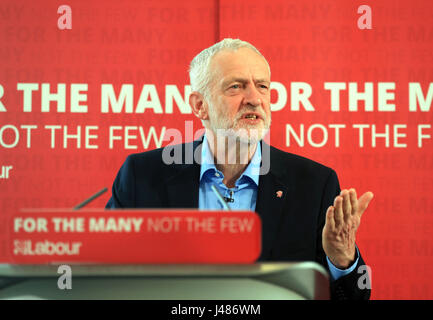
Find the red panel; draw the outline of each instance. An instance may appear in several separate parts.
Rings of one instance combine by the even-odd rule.
[[[189,84],[188,69],[192,57],[205,47],[211,45],[215,38],[215,17],[214,2],[190,1],[188,7],[177,1],[135,1],[126,3],[112,0],[103,2],[71,1],[72,17],[72,30],[59,30],[57,20],[61,16],[56,12],[60,4],[56,1],[37,2],[3,0],[0,9],[0,31],[2,42],[0,53],[0,83],[4,89],[4,96],[1,100],[8,111],[1,113],[0,129],[9,123],[19,130],[19,141],[14,148],[0,147],[0,166],[13,166],[8,180],[0,179],[0,212],[12,212],[18,209],[39,207],[70,208],[104,187],[110,187],[118,170],[128,154],[147,150],[169,143],[161,140],[165,130],[176,128],[184,132],[184,120],[193,120],[192,114],[182,114],[175,103],[171,114],[165,111],[165,85],[176,85],[181,95],[184,96],[184,86]],[[101,111],[101,84],[112,84],[118,95],[123,84],[133,85],[133,112],[105,113]],[[64,83],[66,91],[65,112],[57,113],[57,103],[51,102],[49,112],[41,112],[41,83],[50,83],[52,93],[57,92],[57,83]],[[152,109],[146,109],[142,112],[135,112],[143,85],[154,85],[163,113],[158,114]],[[71,113],[70,86],[78,83],[88,84],[87,101],[79,103],[88,106],[88,113]],[[23,92],[17,89],[17,83],[39,83],[39,90],[32,94],[32,112],[23,112]],[[124,140],[115,140],[111,149],[109,142],[109,127],[121,126],[123,130],[113,130],[113,135],[122,135],[128,125],[131,138],[126,149]],[[78,149],[76,139],[69,139],[65,149],[63,143],[65,125],[69,134],[77,134],[77,126],[81,126],[81,145]],[[99,136],[89,140],[88,145],[98,145],[97,149],[85,148],[85,126],[98,126],[97,130],[89,128],[89,134]],[[16,136],[13,129],[5,128],[2,133],[5,143],[12,145]],[[36,125],[37,129],[31,130],[31,146],[27,149],[27,133],[20,125]],[[59,125],[61,129],[55,130],[55,147],[51,147],[51,129],[45,129],[45,125]],[[89,206],[94,207],[103,207],[111,194],[107,193]],[[198,129],[202,124],[194,119],[194,124]],[[154,131],[155,136],[148,137]]]
[[[107,211],[84,210],[79,212],[70,210],[66,211],[56,211],[34,210],[30,212],[21,212],[8,217],[9,237],[6,250],[10,256],[5,262],[17,264],[78,263],[151,263],[155,264],[166,263],[225,263],[229,264],[242,263],[253,263],[259,257],[261,249],[261,223],[257,214],[246,211],[227,212],[187,210],[155,210],[141,211],[137,210]]]
[[[431,16],[433,5],[432,1],[372,1],[368,3],[354,1],[235,1],[222,0],[221,5],[221,38],[230,37],[251,41],[268,59],[272,72],[272,80],[282,83],[287,90],[288,102],[282,110],[273,112],[271,143],[284,150],[306,156],[334,168],[338,173],[342,189],[354,187],[361,193],[371,190],[376,195],[364,216],[358,233],[357,242],[366,261],[372,268],[372,299],[433,299],[433,280],[430,276],[433,263],[433,196],[432,128],[427,128],[422,132],[432,137],[424,139],[422,147],[418,147],[418,124],[432,124],[432,112],[409,112],[408,82],[419,82],[425,96],[433,77],[433,27]],[[324,89],[324,82],[340,82],[356,82],[360,91],[364,91],[364,82],[373,83],[373,111],[365,111],[363,102],[359,102],[358,111],[348,111],[349,95],[346,89],[340,96],[340,112],[331,112],[330,92]],[[292,110],[290,100],[292,82],[307,82],[312,88],[311,103],[316,111],[307,111],[301,106],[299,111]],[[395,104],[395,112],[383,112],[378,109],[378,83],[395,82],[395,98],[388,102]],[[323,146],[315,147],[308,143],[307,130],[316,123],[325,127],[329,139]],[[372,30],[358,29],[358,6],[368,4],[372,10]],[[305,144],[301,148],[293,138],[287,143],[287,124],[298,130],[304,124]],[[384,133],[388,125],[390,146],[385,145],[385,138],[377,138],[376,145],[372,145],[372,124],[378,133]],[[360,146],[358,129],[353,129],[352,124],[368,124],[369,128],[364,130],[364,147]],[[341,129],[339,148],[335,142],[335,129],[330,128],[329,124],[344,124],[347,128]],[[318,126],[312,132],[313,143],[323,142],[323,130]],[[407,135],[398,139],[399,147],[394,141],[394,125],[407,125],[397,131]],[[278,99],[273,91],[272,99]]]

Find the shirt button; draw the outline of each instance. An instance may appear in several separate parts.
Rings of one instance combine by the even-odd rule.
[[[215,175],[216,177],[220,177],[220,174],[216,172]]]

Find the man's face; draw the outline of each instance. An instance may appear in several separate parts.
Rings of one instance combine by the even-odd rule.
[[[226,130],[224,134],[234,135],[239,138],[243,142],[255,143],[261,140],[269,129],[271,121],[270,102],[270,76],[268,66],[264,59],[254,51],[248,48],[241,48],[236,51],[224,50],[218,53],[213,57],[210,67],[212,78],[210,89],[209,106],[209,128],[213,133],[217,135],[221,129]]]

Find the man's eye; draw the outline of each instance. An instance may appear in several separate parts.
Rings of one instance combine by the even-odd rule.
[[[264,89],[268,89],[268,86],[266,85],[260,85],[259,87]]]
[[[240,85],[238,84],[234,84],[236,85],[233,85],[229,88],[238,89],[240,88]]]

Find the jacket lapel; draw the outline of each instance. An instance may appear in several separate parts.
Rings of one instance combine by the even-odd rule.
[[[201,159],[201,148],[202,138],[193,142],[193,153],[198,155],[197,159],[193,159],[193,164],[176,164],[175,166],[174,172],[168,179],[163,182],[165,185],[167,193],[167,201],[168,207],[179,208],[198,208],[199,192],[200,167]],[[183,160],[185,159],[185,151],[188,147],[188,144],[185,144],[185,149],[182,150]]]
[[[259,260],[267,259],[271,258],[272,253],[272,249],[279,231],[280,222],[282,218],[283,209],[283,205],[287,196],[288,188],[278,180],[276,176],[270,171],[267,175],[260,176],[256,207],[256,211],[260,216],[262,224],[262,251]]]
[[[276,239],[280,231],[281,220],[283,217],[283,207],[287,210],[290,203],[289,198],[292,193],[290,189],[286,184],[282,183],[279,177],[283,177],[286,169],[278,162],[279,158],[275,153],[274,149],[265,143],[262,143],[262,168],[269,168],[267,173],[262,172],[260,176],[258,190],[256,206],[256,211],[260,216],[262,224],[262,251],[259,260],[267,260],[272,258],[272,249],[274,248]],[[264,161],[268,161],[267,167]]]

